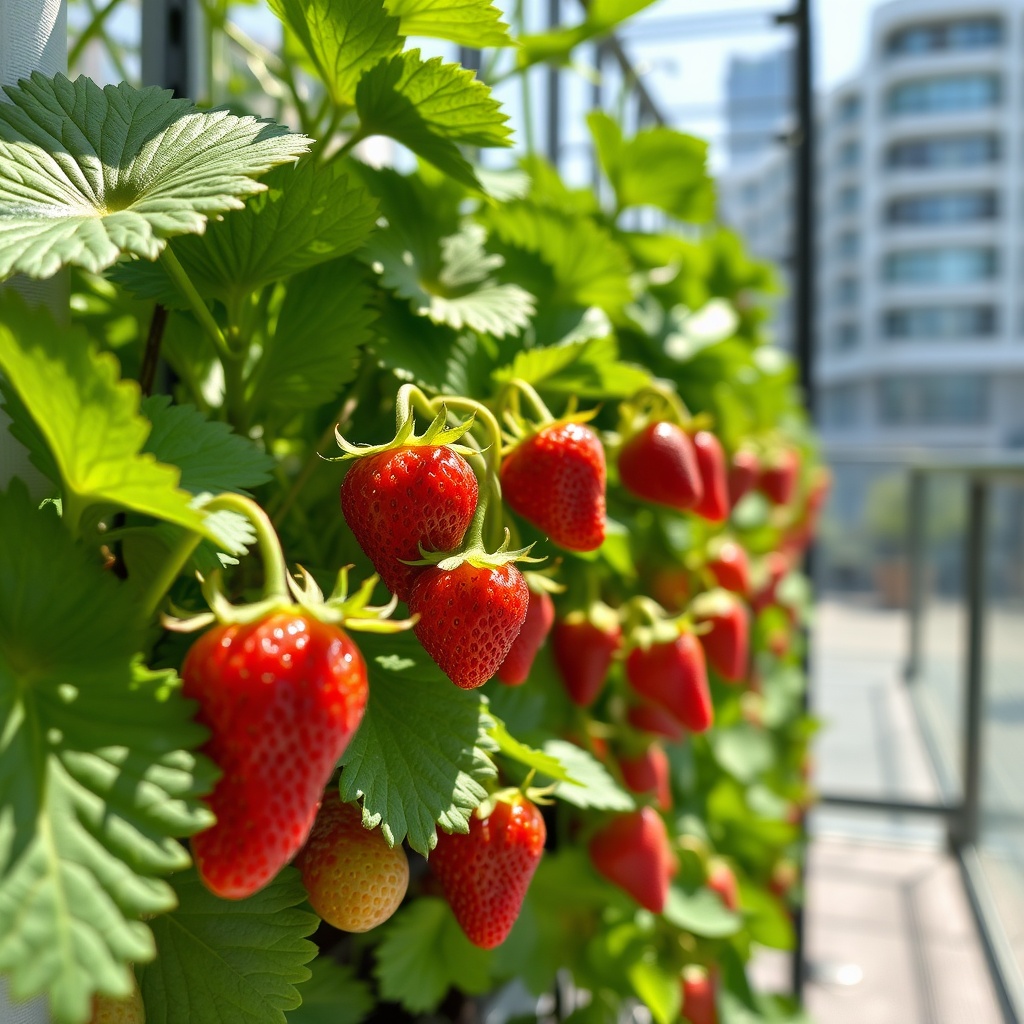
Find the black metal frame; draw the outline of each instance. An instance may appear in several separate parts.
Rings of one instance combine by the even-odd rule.
[[[986,656],[985,610],[987,582],[987,533],[992,485],[1002,478],[1024,483],[1024,462],[1017,460],[946,458],[934,452],[927,459],[908,457],[908,526],[907,545],[910,574],[908,655],[903,676],[911,696],[917,723],[946,797],[939,803],[911,802],[829,793],[821,795],[822,805],[873,812],[912,813],[945,818],[949,850],[956,857],[1006,1024],[1024,1022],[1024,982],[992,894],[979,855]],[[922,646],[925,605],[926,548],[923,525],[926,521],[929,477],[941,474],[960,476],[968,483],[968,516],[964,538],[965,571],[964,598],[967,610],[966,647],[962,679],[964,704],[959,785],[951,782],[945,753],[933,734],[920,684],[923,669]],[[886,461],[899,459],[895,452],[886,456]]]

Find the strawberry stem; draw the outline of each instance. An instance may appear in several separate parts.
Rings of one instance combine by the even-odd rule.
[[[264,573],[263,599],[279,599],[288,604],[293,603],[287,581],[287,567],[280,542],[270,519],[259,505],[250,499],[238,494],[224,493],[215,498],[204,506],[206,511],[226,510],[242,515],[251,522],[255,530]]]
[[[554,421],[554,417],[536,390],[527,382],[517,377],[507,382],[503,391],[503,397],[507,396],[511,399],[512,409],[517,417],[520,413],[520,396],[524,397],[527,401],[540,424],[546,424]]]

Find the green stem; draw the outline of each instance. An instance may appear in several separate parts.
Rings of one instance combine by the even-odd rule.
[[[287,568],[280,542],[270,518],[256,502],[244,496],[225,492],[204,505],[204,511],[228,510],[241,515],[250,521],[255,528],[264,574],[263,595],[265,599],[280,598],[291,601],[290,592],[287,583]]]
[[[123,0],[111,0],[102,8],[96,11],[93,7],[93,17],[74,43],[69,52],[67,60],[69,68],[73,68],[82,55],[87,44],[94,38],[102,34],[106,20],[120,4]]]
[[[505,386],[524,396],[542,424],[552,422],[554,418],[548,408],[535,389],[526,381],[517,378],[510,381]]]
[[[145,625],[149,623],[159,608],[166,595],[188,562],[202,538],[200,534],[194,531],[184,530],[181,538],[170,551],[154,577],[149,581],[140,599],[140,622]]]
[[[431,399],[415,384],[405,384],[400,387],[396,397],[396,432],[401,429],[416,408],[431,420],[437,415],[438,411]]]
[[[369,133],[365,130],[363,125],[360,125],[336,151],[330,157],[331,160],[340,159],[346,155],[360,142],[369,137]]]
[[[232,354],[225,338],[219,326],[169,245],[166,245],[162,253],[160,259],[166,271],[188,302],[190,308],[216,347],[222,358],[227,359],[232,358]]]
[[[229,354],[222,357],[225,391],[225,408],[228,420],[238,433],[244,436],[248,433],[248,407],[246,402],[243,359],[237,356]]]

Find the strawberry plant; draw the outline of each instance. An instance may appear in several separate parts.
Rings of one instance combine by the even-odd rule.
[[[656,1020],[796,1021],[793,1001],[752,991],[745,965],[759,947],[791,948],[813,723],[801,708],[803,635],[810,599],[799,564],[827,490],[787,358],[764,340],[760,296],[773,282],[736,237],[716,225],[705,143],[661,125],[630,134],[598,110],[587,123],[603,178],[600,190],[575,188],[528,145],[495,170],[512,137],[496,86],[609,31],[633,5],[591,4],[578,25],[515,38],[488,0],[270,0],[285,36],[281,56],[261,51],[210,2],[218,45],[243,48],[278,118],[253,117],[244,96],[209,110],[155,89],[33,75],[0,103],[0,281],[0,399],[9,422],[2,444],[22,465],[0,491],[0,975],[14,1000],[43,998],[57,1024],[119,1019],[198,1024],[314,1024],[317,1020],[478,1019],[513,979],[536,998],[560,988],[562,1017],[603,1023],[641,1001]],[[409,35],[488,49],[481,75],[407,45]],[[400,167],[372,167],[360,143],[381,135],[404,147]],[[68,281],[72,302],[40,305],[25,280]]]

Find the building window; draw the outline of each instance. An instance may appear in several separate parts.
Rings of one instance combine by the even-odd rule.
[[[999,141],[997,136],[986,134],[969,134],[957,136],[909,140],[892,144],[887,150],[886,159],[887,165],[892,168],[934,169],[939,168],[960,168],[986,165],[997,162],[999,158]]]
[[[846,351],[858,347],[860,340],[860,329],[858,323],[846,322],[838,325],[835,330],[833,339],[834,347],[837,351]]]
[[[835,301],[841,307],[849,307],[858,303],[860,291],[858,279],[853,277],[842,277],[835,283]]]
[[[859,118],[862,105],[860,94],[854,94],[843,97],[838,104],[838,118],[840,123],[847,124],[854,122]]]
[[[958,374],[960,375],[896,376],[878,381],[879,418],[883,424],[894,426],[931,425],[982,425],[988,421],[989,378],[976,374]]]
[[[919,225],[939,225],[967,223],[994,219],[997,214],[997,196],[992,190],[936,193],[903,197],[891,201],[886,208],[886,222],[890,224]]]
[[[842,258],[850,258],[855,257],[859,254],[860,246],[860,236],[858,232],[854,231],[843,231],[837,236],[835,245],[837,255]]]
[[[860,189],[856,186],[846,186],[838,190],[837,197],[837,208],[840,213],[845,214],[855,213],[858,209],[860,204]]]
[[[889,310],[883,315],[882,332],[885,339],[893,341],[956,341],[968,338],[989,338],[996,334],[998,321],[996,308],[989,305],[966,305],[962,306],[946,306],[912,307]]]
[[[959,112],[987,109],[998,104],[1000,97],[1000,85],[998,76],[989,74],[970,74],[917,80],[895,86],[888,92],[887,105],[888,113],[896,115]]]
[[[998,265],[997,254],[994,249],[983,247],[941,247],[930,249],[907,250],[890,254],[884,260],[883,275],[886,282],[904,284],[960,284],[991,280],[996,276]]]
[[[821,413],[822,425],[827,429],[842,429],[856,426],[859,419],[859,389],[857,384],[844,384],[823,388],[821,394]]]
[[[890,35],[886,51],[893,56],[901,56],[949,50],[970,50],[1001,45],[1003,35],[1001,22],[995,18],[967,18],[955,21],[912,26],[899,30]]]
[[[837,154],[837,162],[840,168],[847,169],[851,169],[859,166],[861,151],[861,147],[859,141],[855,140],[848,140],[839,147]]]

